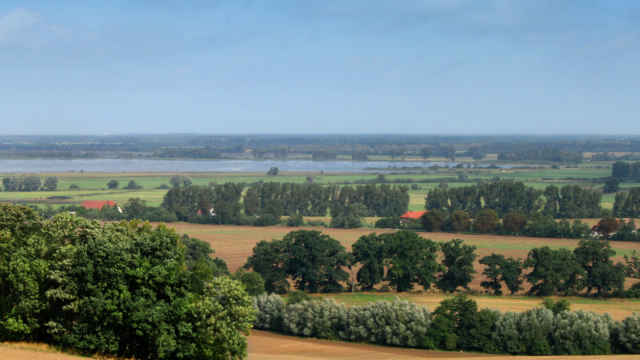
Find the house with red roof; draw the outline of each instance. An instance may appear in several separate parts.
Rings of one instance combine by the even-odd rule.
[[[82,202],[82,206],[86,209],[90,209],[101,210],[104,206],[117,207],[118,211],[122,214],[122,209],[119,207],[115,201],[107,200],[106,201],[100,200],[86,200]]]
[[[401,219],[409,221],[410,220],[418,220],[428,211],[409,211],[404,214],[400,216]]]

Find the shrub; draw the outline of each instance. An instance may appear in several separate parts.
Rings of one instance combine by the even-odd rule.
[[[543,307],[550,310],[555,314],[553,315],[557,315],[562,312],[571,310],[570,309],[570,303],[566,299],[562,299],[555,301],[554,300],[550,298],[546,298],[543,302]]]
[[[561,355],[588,355],[607,354],[611,352],[611,348],[609,340],[610,336],[610,329],[612,322],[608,315],[599,315],[592,313],[580,311],[573,312],[567,311],[563,311],[556,314],[554,321],[555,323],[552,335],[553,353]]]
[[[264,280],[261,275],[255,272],[248,272],[241,269],[236,273],[235,278],[243,284],[246,291],[249,295],[254,296],[259,295],[265,292],[265,284]]]
[[[299,227],[303,225],[304,225],[304,219],[302,215],[297,214],[290,216],[287,220],[287,226],[292,227]]]
[[[428,232],[436,232],[441,231],[445,223],[447,217],[445,212],[435,209],[427,212],[422,215],[421,220],[424,230]]]
[[[276,225],[280,223],[280,218],[274,215],[270,214],[262,214],[264,215],[258,217],[254,222],[254,226],[271,226]]]
[[[400,226],[400,218],[398,217],[387,217],[377,220],[375,224],[375,228],[399,228]]]
[[[547,355],[552,353],[551,345],[548,341],[553,330],[554,320],[553,312],[547,309],[541,308],[537,308],[521,313],[505,313],[496,323],[493,339],[499,349],[505,352],[512,354]]]
[[[285,312],[285,304],[280,296],[272,294],[262,294],[254,297],[254,306],[257,311],[256,321],[253,326],[257,329],[277,331],[282,331],[283,329],[282,325],[284,310]]]
[[[307,293],[303,291],[296,290],[287,294],[286,302],[289,305],[295,304],[307,301],[311,301],[313,299]]]
[[[70,184],[69,189],[70,190],[75,190],[79,189],[79,186],[76,184]]]
[[[634,313],[632,316],[625,319],[619,324],[612,329],[612,341],[616,352],[625,353],[640,354],[640,314]]]
[[[337,303],[331,299],[324,299],[319,301],[307,301],[287,306],[283,316],[283,327],[286,332],[294,335],[308,337],[314,337],[324,339],[339,339],[338,329],[344,328],[346,324],[346,306]]]

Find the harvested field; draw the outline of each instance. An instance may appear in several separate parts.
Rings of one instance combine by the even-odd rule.
[[[227,263],[231,271],[235,271],[245,263],[253,248],[259,241],[277,239],[281,238],[290,231],[301,228],[279,227],[258,227],[224,226],[177,223],[168,224],[180,233],[184,233],[208,242],[216,252],[216,256],[223,258]],[[520,237],[508,236],[453,234],[449,233],[422,233],[422,236],[441,242],[460,237],[465,243],[477,246],[478,259],[495,252],[514,257],[525,258],[530,248],[546,246],[571,249],[577,246],[579,240],[565,239]],[[582,310],[600,313],[608,313],[615,319],[619,320],[640,311],[640,300],[622,299],[601,300],[577,297],[569,298],[573,310]],[[351,293],[327,295],[348,304],[364,303],[379,300],[391,300],[398,295],[409,300],[426,306],[433,310],[445,296],[436,292],[429,291],[425,293]],[[474,296],[480,307],[506,311],[523,311],[540,305],[541,299],[536,297],[516,296]],[[361,236],[372,232],[385,233],[395,230],[367,229],[339,229],[313,228],[337,239],[348,249]],[[640,250],[640,244],[628,242],[612,242],[612,247],[617,252],[616,261],[623,261],[622,256],[630,254],[632,250]],[[469,287],[481,292],[480,282],[484,280],[481,274],[483,267],[476,261],[475,266],[477,273]],[[629,279],[628,287],[634,280]],[[355,278],[355,271],[350,275]]]
[[[261,331],[253,331],[249,339],[249,360],[256,360],[328,359],[370,360],[389,359],[409,360],[418,359],[469,359],[482,360],[495,359],[550,360],[573,359],[637,359],[638,355],[593,356],[508,356],[458,352],[446,352],[399,348],[313,339],[300,338],[287,336]]]
[[[471,359],[478,360],[501,359],[545,360],[578,359],[594,359],[616,360],[637,359],[637,355],[583,356],[508,356],[458,352],[447,352],[400,348],[314,339],[294,337],[267,332],[254,330],[249,337],[248,360],[255,360],[332,359],[345,360],[371,360],[394,359],[404,360],[425,359]],[[89,358],[60,353],[43,344],[12,343],[0,343],[0,359],[7,360],[76,360]]]
[[[62,353],[55,350],[44,344],[20,343],[0,343],[0,359],[7,360],[70,360],[89,359],[89,358]]]

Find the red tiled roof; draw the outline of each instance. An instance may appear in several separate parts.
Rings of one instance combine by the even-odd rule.
[[[407,212],[401,216],[401,218],[406,219],[420,219],[421,216],[427,212],[428,211],[409,211]]]
[[[106,205],[110,206],[112,207],[116,205],[116,201],[107,200],[109,201],[91,200],[87,200],[82,202],[82,206],[87,209],[95,209],[99,210],[101,209]]]

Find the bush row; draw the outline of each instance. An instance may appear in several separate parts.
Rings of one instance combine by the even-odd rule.
[[[348,307],[327,299],[287,304],[279,295],[259,295],[253,300],[258,315],[253,327],[260,329],[300,336],[403,347],[474,351],[520,355],[588,355],[619,353],[640,353],[640,315],[636,314],[620,322],[612,320],[609,316],[579,311],[561,311],[556,313],[546,308],[537,308],[521,313],[502,313],[490,310],[478,310],[475,302],[463,296],[447,299],[432,313],[425,308],[402,300],[376,302],[364,305]]]

